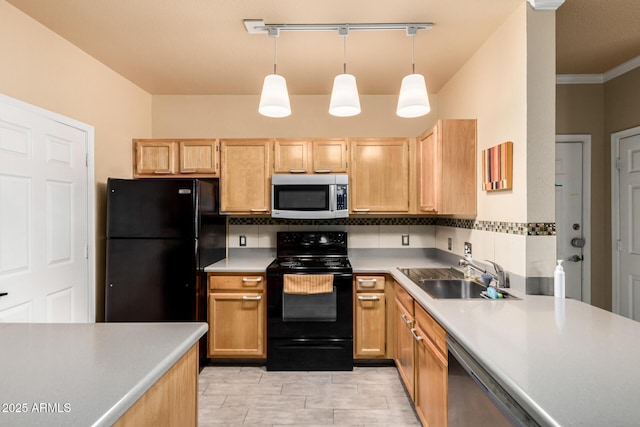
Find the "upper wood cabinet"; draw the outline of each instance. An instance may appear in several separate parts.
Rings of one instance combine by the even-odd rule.
[[[418,206],[420,213],[424,213],[448,215],[476,215],[476,207],[477,180],[476,173],[476,120],[440,120],[436,126],[423,134],[417,139],[418,199]]]
[[[134,155],[134,177],[160,177],[168,175],[188,175],[194,177],[218,177],[220,169],[219,154],[219,143],[217,139],[158,140],[135,139],[133,143]]]
[[[409,169],[409,139],[405,138],[372,138],[368,139],[354,139],[351,144],[350,205],[352,213],[409,213],[410,208],[409,193],[410,182]]]
[[[348,166],[348,141],[344,139],[277,139],[274,143],[274,173],[346,173]]]
[[[347,173],[348,169],[348,141],[345,139],[314,139],[312,142],[313,149],[312,154],[312,170],[316,173]]]
[[[252,214],[264,214],[270,212],[270,177],[272,168],[270,155],[272,143],[270,139],[222,139],[221,144],[221,153],[222,163],[220,184],[221,192],[221,212],[225,213]]]
[[[279,139],[274,141],[274,173],[310,173],[310,163],[311,141],[303,139]]]

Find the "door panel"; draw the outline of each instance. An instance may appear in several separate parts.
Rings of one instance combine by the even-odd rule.
[[[620,241],[620,288],[619,298],[620,314],[640,321],[640,134],[620,139],[620,192],[619,196],[620,206],[619,213],[620,217],[619,221],[620,227],[619,235]]]
[[[574,238],[580,239],[584,237],[583,230],[583,173],[582,169],[583,161],[583,144],[576,142],[556,143],[556,182],[555,186],[557,249],[557,258],[564,260],[563,265],[565,272],[565,289],[566,297],[580,300],[584,298],[582,291],[582,265],[583,252],[582,248],[573,246],[571,243]]]
[[[88,205],[87,201],[88,189],[87,156],[88,137],[85,131],[64,123],[64,118],[49,119],[48,113],[3,101],[0,105],[0,237],[0,292],[8,292],[0,300],[0,321],[39,322],[86,322],[90,311],[88,297]]]

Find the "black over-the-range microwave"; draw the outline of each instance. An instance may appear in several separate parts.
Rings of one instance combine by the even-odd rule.
[[[292,174],[273,174],[272,179],[271,207],[272,217],[277,218],[302,219],[327,219],[348,217],[348,174],[312,174],[308,175]]]

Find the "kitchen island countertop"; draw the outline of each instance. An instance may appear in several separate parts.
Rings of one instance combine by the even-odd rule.
[[[560,426],[631,426],[640,423],[640,407],[634,398],[640,395],[640,369],[636,360],[640,350],[640,323],[573,299],[557,299],[551,296],[526,295],[511,289],[511,293],[521,299],[509,300],[435,300],[400,272],[399,268],[434,268],[451,266],[431,256],[408,256],[404,253],[387,250],[377,251],[349,252],[354,273],[388,273],[460,343],[484,366],[487,370],[541,425]],[[270,261],[259,259],[253,265],[255,271],[263,271]],[[240,261],[231,263],[235,268],[225,270],[221,263],[215,271],[239,271]]]
[[[205,334],[208,328],[205,323],[128,323],[60,324],[42,324],[0,323],[0,338],[2,359],[0,370],[0,425],[31,426],[111,426],[123,414]]]

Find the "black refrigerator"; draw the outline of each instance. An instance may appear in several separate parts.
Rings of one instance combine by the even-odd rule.
[[[109,178],[107,187],[105,322],[159,322],[206,321],[206,277],[203,268],[225,257],[226,239],[226,222],[224,217],[219,215],[219,188],[217,180],[207,181],[192,179],[139,179],[131,180]]]

